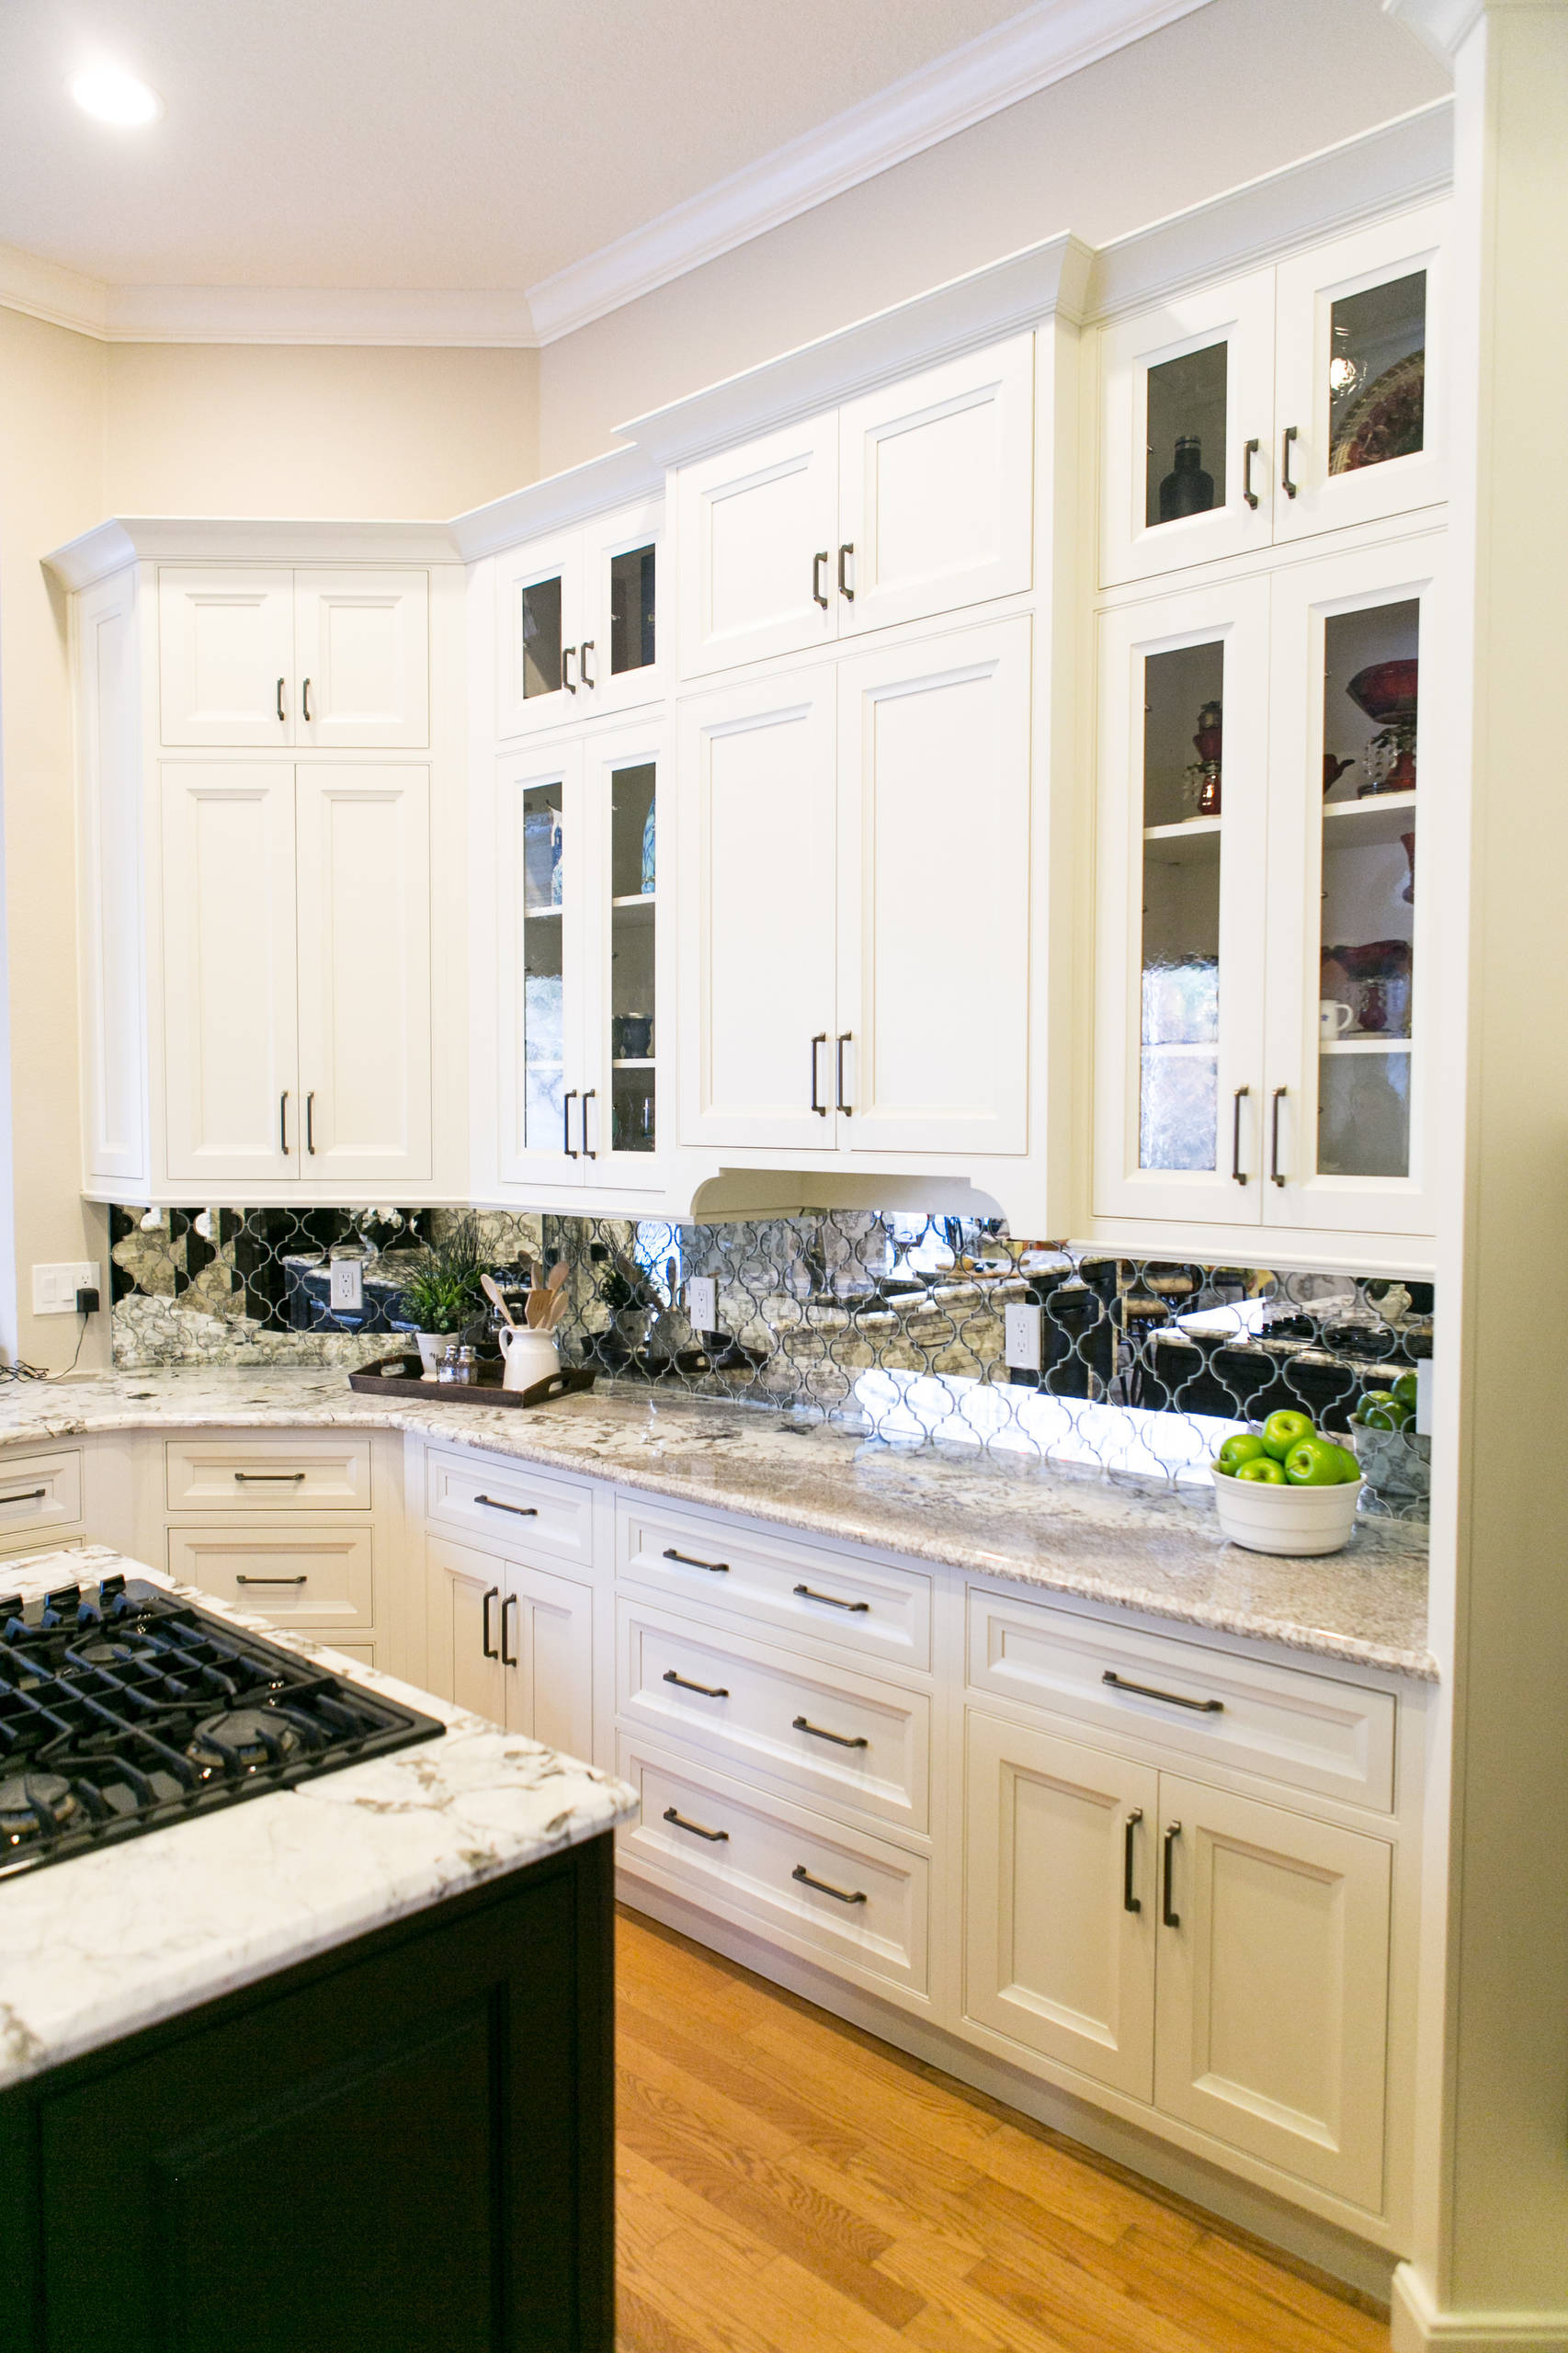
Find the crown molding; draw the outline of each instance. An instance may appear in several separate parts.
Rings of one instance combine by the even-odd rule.
[[[1446,65],[1451,67],[1460,46],[1483,13],[1484,0],[1383,0],[1383,12],[1404,27],[1429,52]]]
[[[120,517],[109,518],[42,557],[43,565],[69,590],[79,590],[136,562],[268,563],[353,564],[369,562],[457,563],[460,559],[450,525],[442,521],[411,520]]]
[[[10,247],[0,247],[0,304],[104,342],[534,348],[538,344],[526,295],[514,291],[426,290],[284,290],[242,287],[112,287]]]
[[[681,400],[614,427],[616,431],[665,465],[681,463],[744,436],[760,433],[817,407],[846,400],[908,373],[1035,326],[1058,313],[1074,322],[1080,316],[1094,256],[1090,248],[1070,233],[1062,233],[883,311]]]
[[[459,554],[470,562],[634,502],[664,497],[664,462],[641,447],[618,449],[459,516],[449,525]]]
[[[1096,252],[1085,300],[1085,316],[1097,324],[1200,284],[1280,258],[1378,218],[1449,195],[1453,174],[1453,100],[1446,97],[1121,238]]]
[[[528,288],[528,300],[540,343],[546,346],[1208,5],[1208,0],[1038,0],[1038,5],[752,164],[610,244]]]

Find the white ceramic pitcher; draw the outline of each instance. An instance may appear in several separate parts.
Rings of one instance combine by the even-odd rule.
[[[503,1387],[508,1391],[523,1391],[560,1371],[561,1366],[555,1340],[540,1331],[503,1324],[497,1335],[505,1358]]]

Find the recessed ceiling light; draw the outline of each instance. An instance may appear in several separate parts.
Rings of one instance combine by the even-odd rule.
[[[156,119],[164,111],[163,101],[151,87],[117,67],[102,65],[83,71],[72,78],[68,85],[71,96],[83,109],[97,119],[122,127],[137,127]]]

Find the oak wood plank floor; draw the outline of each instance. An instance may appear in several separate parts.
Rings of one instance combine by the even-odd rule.
[[[1388,2353],[1387,2321],[1321,2278],[1190,2206],[646,1919],[623,1910],[618,1932],[619,2353]]]

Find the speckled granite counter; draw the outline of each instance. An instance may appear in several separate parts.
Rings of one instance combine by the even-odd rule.
[[[822,1535],[1148,1612],[1159,1617],[1431,1680],[1437,1672],[1426,1639],[1426,1562],[1421,1529],[1363,1520],[1343,1553],[1295,1560],[1244,1552],[1221,1537],[1210,1497],[1200,1489],[1176,1495],[992,1460],[958,1449],[915,1451],[869,1442],[835,1425],[801,1424],[766,1409],[664,1396],[610,1383],[535,1412],[375,1397],[350,1392],[337,1370],[197,1369],[0,1387],[0,1445],[29,1444],[108,1429],[362,1427],[403,1430]]]
[[[317,1643],[223,1605],[102,1547],[32,1557],[6,1574],[28,1599],[66,1581],[88,1584],[117,1571],[160,1585],[305,1655],[333,1660],[358,1684],[384,1691],[449,1723],[445,1736],[13,1879],[0,1899],[0,2088],[607,1831],[637,1813],[634,1792],[608,1776],[454,1708]]]

